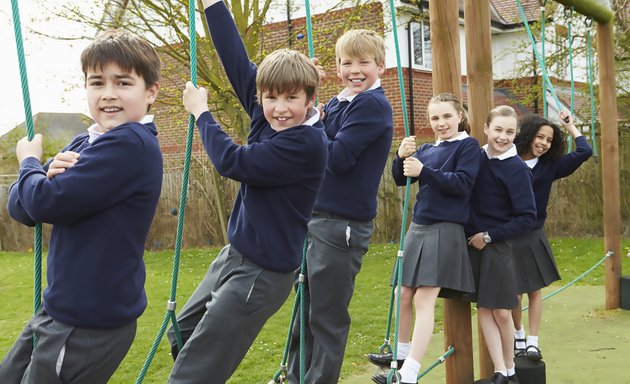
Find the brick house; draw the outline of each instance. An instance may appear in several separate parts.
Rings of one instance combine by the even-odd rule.
[[[319,93],[319,100],[325,102],[340,91],[334,63],[334,42],[346,29],[355,28],[373,29],[383,33],[387,44],[386,71],[382,78],[382,84],[394,110],[396,138],[404,136],[403,117],[393,37],[387,2],[367,1],[361,6],[320,13],[312,15],[315,54],[324,64],[328,77]],[[428,17],[428,1],[422,1],[416,6],[404,1],[398,3],[397,30],[410,131],[429,141],[433,135],[428,125],[425,113],[427,103],[432,95],[431,44]],[[495,103],[513,105],[519,114],[530,112],[541,112],[542,101],[541,96],[523,95],[522,89],[529,90],[532,83],[540,84],[541,80],[535,76],[514,78],[515,62],[532,61],[531,47],[517,52],[514,48],[520,45],[527,47],[528,39],[514,1],[490,0],[492,37]],[[165,160],[165,171],[181,168],[188,122],[188,117],[175,96],[172,103],[156,103],[154,110],[160,130],[160,138]],[[295,16],[287,21],[287,13],[271,14],[269,18],[283,20],[266,24],[260,34],[260,55],[278,48],[287,47],[308,53],[303,11],[298,5],[291,10]],[[173,63],[172,59],[166,57],[162,93],[180,94],[185,82],[188,70]],[[467,98],[463,0],[460,0],[460,43],[462,74],[462,97],[465,105]],[[523,7],[530,22],[540,20],[540,9],[538,0],[524,0]],[[569,104],[570,93],[567,80],[557,80],[561,75],[554,79],[557,94],[565,106]],[[582,65],[577,65],[576,81],[584,83],[586,76]],[[196,136],[192,154],[201,156],[203,150]],[[576,104],[576,112],[590,101],[580,99]],[[552,101],[549,111],[551,117],[558,114]],[[561,36],[562,25],[550,32]],[[328,1],[322,1],[315,7],[324,7]],[[563,23],[562,18],[558,16],[557,23]],[[555,13],[561,13],[561,8],[557,8]]]

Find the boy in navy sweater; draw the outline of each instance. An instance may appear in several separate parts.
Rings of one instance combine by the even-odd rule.
[[[188,83],[183,98],[185,108],[195,117],[205,149],[218,172],[241,183],[228,225],[229,244],[220,253],[210,267],[205,277],[176,318],[185,343],[177,355],[169,383],[225,383],[240,363],[268,318],[280,308],[290,293],[294,272],[300,265],[307,224],[312,212],[327,160],[326,140],[318,111],[313,107],[319,82],[318,70],[308,57],[294,50],[278,50],[266,57],[258,68],[250,61],[233,19],[222,0],[204,0],[205,14],[215,47],[235,92],[251,119],[251,129],[246,145],[238,145],[222,130],[208,110],[206,90]],[[172,349],[176,353],[175,336],[172,329],[168,331]]]
[[[47,287],[44,292],[43,306],[28,323],[0,366],[0,383],[106,383],[126,354],[135,336],[137,319],[143,312],[147,303],[144,289],[145,269],[143,258],[144,245],[160,194],[162,179],[162,159],[155,126],[146,114],[157,95],[159,87],[160,59],[149,43],[127,32],[111,31],[98,36],[82,53],[81,60],[90,112],[96,123],[87,132],[76,137],[55,159],[44,166],[40,163],[42,155],[41,135],[37,135],[30,143],[25,137],[17,143],[16,153],[20,166],[19,178],[10,190],[8,208],[13,219],[30,226],[40,222],[53,224],[47,260]],[[38,344],[33,348],[34,336]]]
[[[393,133],[392,108],[385,95],[379,79],[385,69],[385,51],[383,38],[375,32],[367,30],[352,30],[345,33],[336,43],[337,75],[345,86],[344,90],[324,106],[324,121],[328,143],[328,163],[313,215],[308,227],[307,274],[308,283],[305,291],[306,319],[306,383],[313,384],[338,382],[350,325],[348,307],[353,294],[355,278],[361,268],[362,258],[367,251],[373,231],[373,220],[376,216],[378,187],[391,146]],[[289,366],[289,381],[297,383],[299,374],[299,321],[295,321]]]

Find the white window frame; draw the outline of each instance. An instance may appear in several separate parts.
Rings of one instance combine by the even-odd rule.
[[[429,22],[425,20],[410,23],[412,44],[411,43],[412,50],[411,54],[413,59],[412,64],[414,68],[426,70],[432,70],[432,55],[431,50],[430,29]],[[416,42],[417,34],[420,33],[420,47],[417,46]],[[418,62],[416,52],[419,47],[421,50],[419,58],[422,62]],[[429,32],[428,40],[424,37],[427,32]]]

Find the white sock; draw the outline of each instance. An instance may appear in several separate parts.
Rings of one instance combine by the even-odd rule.
[[[417,383],[417,378],[419,370],[420,370],[421,364],[412,358],[411,357],[407,357],[402,367],[399,372],[401,376],[401,381],[411,383]]]
[[[521,326],[521,329],[517,330],[515,330],[515,339],[525,339],[525,332],[524,327]],[[516,349],[524,349],[527,347],[526,346],[524,341],[516,341],[515,346]]]
[[[530,335],[528,336],[527,337],[527,347],[531,346],[538,347],[538,336],[534,336]]]
[[[402,360],[406,359],[409,354],[410,349],[411,347],[411,343],[404,343],[398,342],[397,347],[397,358],[398,360]]]
[[[515,373],[515,366],[511,367],[513,368],[508,368],[507,371],[507,376],[509,377],[515,375],[516,371]]]

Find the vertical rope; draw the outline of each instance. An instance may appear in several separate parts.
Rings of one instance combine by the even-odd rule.
[[[557,95],[548,75],[544,60],[541,55],[536,46],[536,43],[529,26],[529,22],[525,14],[521,4],[520,0],[516,0],[517,7],[525,28],[528,34],[529,39],[535,54],[536,58],[540,64],[543,78],[553,98],[555,103],[558,110],[562,110],[562,105],[558,99]]]
[[[545,10],[546,0],[545,0],[541,8],[541,50],[542,54],[541,57],[543,66],[545,63],[545,37],[546,21]],[[547,96],[546,98],[547,92],[547,86],[543,76],[542,86],[543,102],[543,115],[546,119],[548,115]]]
[[[396,376],[396,382],[400,382],[400,376],[398,372],[397,361],[398,338],[400,306],[400,302],[402,275],[402,259],[406,229],[408,206],[410,191],[411,178],[407,177],[405,189],[405,196],[403,206],[403,210],[399,248],[397,255],[395,268],[396,280],[396,296],[394,338],[394,343],[392,361],[392,367],[387,376],[387,382],[391,383]],[[397,69],[400,93],[405,136],[409,136],[409,127],[406,100],[398,40],[396,14],[396,10],[394,0],[389,1],[391,15],[392,29],[397,62]],[[413,70],[410,67],[409,71]]]
[[[568,12],[565,8],[565,15],[568,15],[568,46],[569,54],[570,76],[571,95],[570,104],[570,111],[572,116],[574,116],[575,94],[574,70],[573,67],[573,33],[572,29],[573,7],[569,7]],[[573,140],[571,135],[568,135],[568,152],[572,152]]]
[[[176,319],[175,311],[176,307],[176,293],[183,231],[188,189],[193,137],[195,126],[194,115],[189,115],[189,120],[182,181],[180,202],[177,227],[176,240],[174,252],[170,294],[170,298],[167,304],[167,311],[154,342],[136,381],[136,384],[142,383],[154,356],[166,330],[167,324],[171,321],[175,333],[178,349],[183,347],[181,335]],[[190,64],[191,80],[194,85],[197,85],[197,68],[196,19],[195,0],[189,0],[189,31]]]
[[[273,377],[271,383],[280,383],[284,381],[287,375],[287,364],[292,336],[292,332],[295,322],[295,318],[298,312],[300,313],[299,332],[299,383],[303,384],[305,379],[305,337],[306,329],[304,296],[305,294],[305,286],[307,278],[306,263],[308,240],[308,236],[304,241],[302,259],[297,285],[296,294],[283,354],[280,367]],[[314,48],[312,26],[312,20],[309,0],[305,0],[307,37],[309,54],[310,59],[314,57]]]
[[[314,45],[313,41],[312,22],[310,2],[309,0],[305,0],[306,22],[308,47],[309,53],[309,57],[313,58],[314,56]]]
[[[308,242],[308,238],[304,240],[303,255],[299,290],[298,292],[300,300],[300,330],[299,367],[299,384],[305,384],[305,354],[306,350],[305,341],[306,328],[305,311],[305,302],[304,298],[305,292],[304,285],[306,284],[307,276],[307,266],[306,262]],[[306,21],[309,56],[311,59],[315,57],[314,44],[312,25],[311,6],[309,0],[305,0]],[[315,105],[319,102],[316,100]]]
[[[279,383],[283,382],[287,375],[287,366],[288,356],[291,344],[292,334],[296,316],[299,310],[300,316],[300,329],[299,366],[300,374],[299,383],[302,384],[304,380],[305,371],[304,350],[304,336],[305,332],[304,309],[304,287],[306,283],[306,254],[308,243],[308,238],[306,238],[303,247],[303,256],[300,269],[300,273],[298,278],[296,294],[293,307],[285,343],[285,347],[280,367],[274,375],[273,379],[268,383]]]
[[[587,58],[589,81],[590,108],[591,112],[591,130],[590,130],[593,153],[594,160],[598,162],[597,147],[595,124],[595,104],[593,80],[592,48],[591,34],[592,26],[592,19],[588,17],[586,22],[587,28]]]
[[[27,136],[30,142],[35,134],[31,106],[29,88],[21,28],[21,24],[18,4],[18,0],[11,0],[14,31],[18,58],[24,108],[25,112],[25,123],[27,132]],[[34,299],[33,306],[34,314],[38,312],[41,306],[41,293],[42,261],[42,227],[41,223],[36,223],[34,237],[34,280],[33,297]],[[35,346],[37,340],[35,335],[33,335],[33,341]]]

